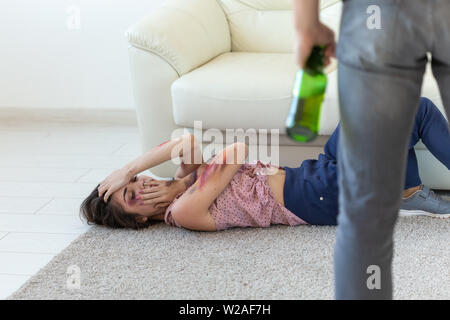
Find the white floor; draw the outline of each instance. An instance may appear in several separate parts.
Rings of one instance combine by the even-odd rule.
[[[0,123],[0,299],[4,299],[17,289],[72,241],[90,228],[80,220],[78,213],[80,203],[111,170],[118,168],[140,153],[138,128],[113,125],[41,123]]]

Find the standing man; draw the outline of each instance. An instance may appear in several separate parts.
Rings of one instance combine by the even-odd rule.
[[[339,42],[337,49],[341,127],[338,154],[339,211],[334,260],[335,284],[335,298],[340,299],[392,299],[392,278],[391,269],[393,253],[393,233],[400,206],[402,190],[405,180],[407,153],[408,144],[418,106],[424,71],[428,61],[427,52],[431,52],[433,73],[438,83],[448,119],[450,119],[450,1],[446,0],[344,0]],[[319,22],[319,0],[293,0],[296,35],[295,51],[298,65],[302,68],[314,45],[327,45],[327,59],[334,54],[334,36],[332,31]]]

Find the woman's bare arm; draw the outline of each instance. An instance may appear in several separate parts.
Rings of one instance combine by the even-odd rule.
[[[231,181],[234,175],[239,169],[245,161],[248,154],[248,150],[246,145],[242,143],[236,143],[229,146],[217,154],[209,164],[204,164],[196,170],[196,174],[192,173],[192,180],[196,180],[180,198],[174,205],[172,209],[172,216],[174,220],[185,228],[202,231],[211,231],[215,230],[215,226],[208,209],[212,203]]]
[[[104,195],[104,201],[106,202],[113,193],[125,185],[136,175],[143,171],[151,168],[171,159],[183,156],[183,149],[187,150],[191,144],[192,136],[191,134],[186,134],[176,139],[167,141],[153,148],[127,164],[122,168],[109,175],[105,180],[101,182],[98,188],[100,198]],[[188,155],[191,154],[189,150]]]
[[[186,139],[186,142],[190,142],[184,144],[185,148],[183,148],[181,156],[181,163],[177,170],[175,174],[175,179],[182,179],[196,170],[204,163],[202,152],[199,144],[194,135],[190,134]]]
[[[167,141],[153,148],[129,163],[125,167],[135,175],[143,171],[151,168],[174,158],[183,157],[184,152],[183,151],[187,146],[191,145],[191,141],[193,140],[193,134],[186,134],[176,139]],[[185,157],[190,156],[190,150]]]

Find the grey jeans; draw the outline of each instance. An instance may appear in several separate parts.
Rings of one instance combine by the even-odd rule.
[[[335,284],[335,299],[392,299],[393,293],[391,265],[393,256],[393,233],[401,202],[401,195],[404,187],[408,145],[419,103],[420,91],[428,52],[432,53],[432,69],[439,86],[448,119],[450,119],[450,0],[346,0],[344,4],[337,55],[339,60],[338,69],[341,125],[338,152],[339,211],[334,260]],[[371,4],[379,7],[380,30],[366,23],[376,11],[367,10]]]

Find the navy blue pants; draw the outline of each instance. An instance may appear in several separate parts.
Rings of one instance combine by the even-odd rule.
[[[315,225],[336,225],[339,211],[339,196],[337,155],[340,127],[340,122],[324,147],[324,154],[320,154],[317,160],[313,159],[304,160],[300,167],[294,168],[284,167],[286,174],[284,189],[284,197],[285,207],[308,223]],[[422,184],[419,174],[418,165],[414,147],[420,138],[434,156],[450,170],[450,135],[448,122],[433,102],[426,98],[421,98],[414,125],[409,146],[404,190]]]
[[[450,170],[450,141],[449,124],[440,111],[429,98],[421,97],[419,108],[417,112],[413,129],[409,145],[406,174],[405,185],[404,189],[406,189],[420,185],[422,183],[419,174],[418,165],[414,147],[420,138],[424,144],[433,155]],[[337,161],[337,149],[339,137],[340,122],[337,127],[324,147],[325,155],[329,158]]]

